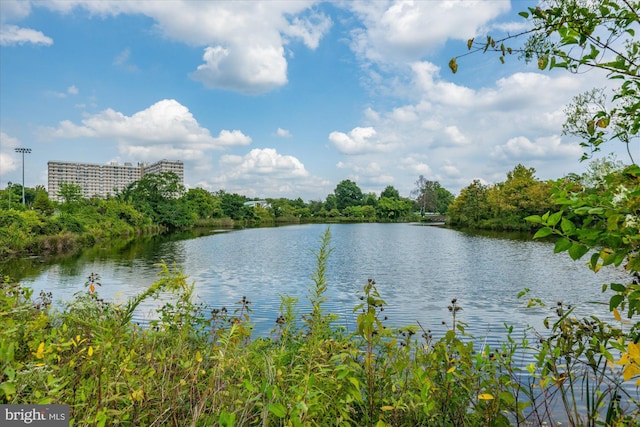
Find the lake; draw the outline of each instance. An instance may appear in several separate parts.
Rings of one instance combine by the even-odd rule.
[[[553,254],[553,243],[458,231],[446,228],[413,224],[334,224],[330,226],[332,251],[327,268],[328,288],[326,310],[340,315],[339,323],[350,329],[355,325],[354,306],[358,304],[363,285],[371,278],[375,280],[382,296],[388,304],[385,311],[390,327],[419,323],[439,337],[452,319],[447,307],[453,297],[463,309],[458,316],[473,334],[492,343],[504,339],[504,323],[513,324],[519,337],[527,324],[541,329],[543,318],[553,314],[557,301],[578,306],[578,315],[595,314],[608,319],[607,295],[600,292],[602,283],[623,282],[626,276],[620,269],[606,268],[595,274],[584,265],[588,257],[574,263],[567,254]],[[156,280],[160,262],[179,266],[194,284],[197,301],[212,307],[232,309],[244,295],[252,302],[252,319],[257,334],[267,335],[276,322],[281,294],[299,298],[302,314],[308,306],[307,292],[316,263],[314,251],[319,248],[321,236],[328,226],[319,224],[223,231],[210,230],[201,235],[187,234],[142,239],[118,246],[92,248],[74,256],[45,262],[37,258],[11,261],[0,268],[36,291],[52,292],[56,301],[70,300],[75,292],[84,291],[84,284],[91,273],[100,274],[100,295],[107,300],[121,301],[142,291]],[[162,305],[162,301],[149,301],[138,310],[136,321],[144,323],[155,317],[155,309]],[[549,307],[526,308],[527,298],[517,299],[517,293],[529,287],[531,296],[541,298]]]

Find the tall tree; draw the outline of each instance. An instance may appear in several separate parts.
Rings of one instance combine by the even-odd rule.
[[[470,185],[462,189],[460,194],[449,208],[450,223],[460,225],[474,227],[478,226],[482,220],[489,218],[489,214],[487,198],[488,187],[478,180],[474,180]]]
[[[342,210],[350,206],[361,206],[364,197],[363,193],[356,183],[348,179],[340,182],[336,187],[334,191],[336,198],[337,209]]]
[[[82,200],[83,196],[82,187],[79,185],[71,183],[61,183],[57,195],[58,198],[62,199],[63,205],[66,210],[72,210],[74,206],[78,204]]]
[[[427,180],[424,176],[420,175],[418,179],[415,183],[415,187],[411,194],[411,195],[416,201],[420,209],[421,215],[423,215],[428,212],[437,212],[443,215],[455,198],[452,193],[442,187],[438,181],[433,181]]]
[[[380,198],[386,197],[387,198],[395,199],[399,199],[400,197],[399,191],[393,187],[394,186],[388,185],[382,192],[380,196]]]
[[[141,179],[130,184],[118,197],[122,200],[130,200],[136,209],[152,218],[154,222],[171,229],[188,227],[193,224],[197,215],[190,207],[186,200],[179,200],[185,190],[178,176],[172,172],[165,172],[157,174],[148,174]]]

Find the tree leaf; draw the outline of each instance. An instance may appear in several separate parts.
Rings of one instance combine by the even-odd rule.
[[[558,224],[559,223],[562,217],[563,213],[562,211],[558,211],[549,216],[548,220],[547,221],[547,225],[551,226],[552,227]]]
[[[576,229],[576,227],[573,223],[573,222],[563,217],[561,221],[561,228],[563,232],[567,235],[571,235],[575,233]]]
[[[453,74],[455,74],[457,71],[458,67],[457,62],[455,57],[449,61],[449,67]]]
[[[533,235],[533,238],[536,239],[540,239],[544,237],[546,237],[553,233],[553,229],[550,227],[543,227],[539,230],[535,232],[537,233]]]
[[[543,227],[536,232],[533,237],[534,239],[539,238],[547,237],[553,233],[553,229],[549,227]]]
[[[532,215],[524,218],[525,220],[526,221],[534,223],[541,223],[542,221],[541,217],[538,215]]]
[[[620,305],[624,300],[624,299],[623,295],[613,295],[610,300],[609,307],[610,311],[612,311]]]
[[[559,253],[568,250],[572,245],[573,244],[571,240],[567,238],[564,237],[555,242],[554,253]]]
[[[587,253],[589,249],[587,246],[577,243],[573,243],[569,250],[568,249],[569,254],[573,260],[576,260],[580,258]]]

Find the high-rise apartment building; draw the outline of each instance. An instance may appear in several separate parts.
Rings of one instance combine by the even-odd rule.
[[[167,172],[174,172],[179,178],[180,185],[184,185],[184,164],[180,161],[161,160],[154,163],[139,163],[135,165],[130,163],[119,164],[115,161],[108,164],[100,164],[52,161],[48,161],[48,192],[51,199],[59,200],[58,194],[61,184],[66,183],[78,185],[82,188],[83,197],[87,198],[94,197],[105,197],[112,196],[125,188],[130,184],[140,179],[147,174]]]

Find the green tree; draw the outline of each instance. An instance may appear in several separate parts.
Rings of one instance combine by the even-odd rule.
[[[462,189],[460,194],[453,202],[448,211],[450,224],[471,227],[476,227],[480,225],[481,221],[490,218],[487,197],[488,187],[478,180],[474,180],[470,185]]]
[[[66,212],[72,212],[76,210],[83,199],[82,187],[79,185],[71,183],[61,183],[57,195],[58,198],[62,200],[61,208]]]
[[[377,206],[378,198],[376,194],[372,192],[365,194],[363,201],[363,205],[367,206],[371,206],[375,208]]]
[[[198,217],[203,219],[210,218],[215,216],[216,211],[220,209],[220,200],[208,191],[201,188],[190,188],[182,198],[190,205],[191,210],[197,213]]]
[[[337,209],[337,198],[335,194],[332,193],[327,195],[324,205],[325,210],[328,212],[332,211],[334,209],[338,210]]]
[[[244,196],[234,193],[224,193],[221,198],[221,208],[225,216],[235,220],[241,220],[253,218],[253,210],[243,204],[249,200]]]
[[[420,175],[418,179],[415,183],[415,187],[411,194],[418,204],[422,216],[423,215],[428,212],[436,212],[442,214],[446,213],[447,209],[454,199],[454,195],[443,187],[441,185],[438,181],[433,181],[427,180],[424,176]]]
[[[197,213],[191,207],[187,200],[180,199],[186,190],[180,183],[179,177],[174,172],[165,172],[157,174],[149,174],[125,188],[118,197],[122,200],[131,202],[137,210],[152,218],[154,222],[170,229],[184,228],[194,224]]]
[[[387,220],[398,220],[410,214],[412,209],[412,205],[410,200],[403,198],[393,198],[383,197],[379,199],[376,211],[379,218]]]
[[[36,189],[35,199],[33,205],[33,209],[45,216],[50,216],[54,210],[54,206],[51,200],[49,199],[47,191],[41,186],[37,186]]]
[[[361,190],[355,182],[347,179],[340,182],[335,188],[334,192],[336,199],[336,207],[341,211],[346,208],[352,206],[361,206],[364,196]]]
[[[389,185],[382,192],[380,196],[380,198],[386,197],[387,198],[396,199],[400,199],[400,195],[397,189],[396,190],[393,186]]]

